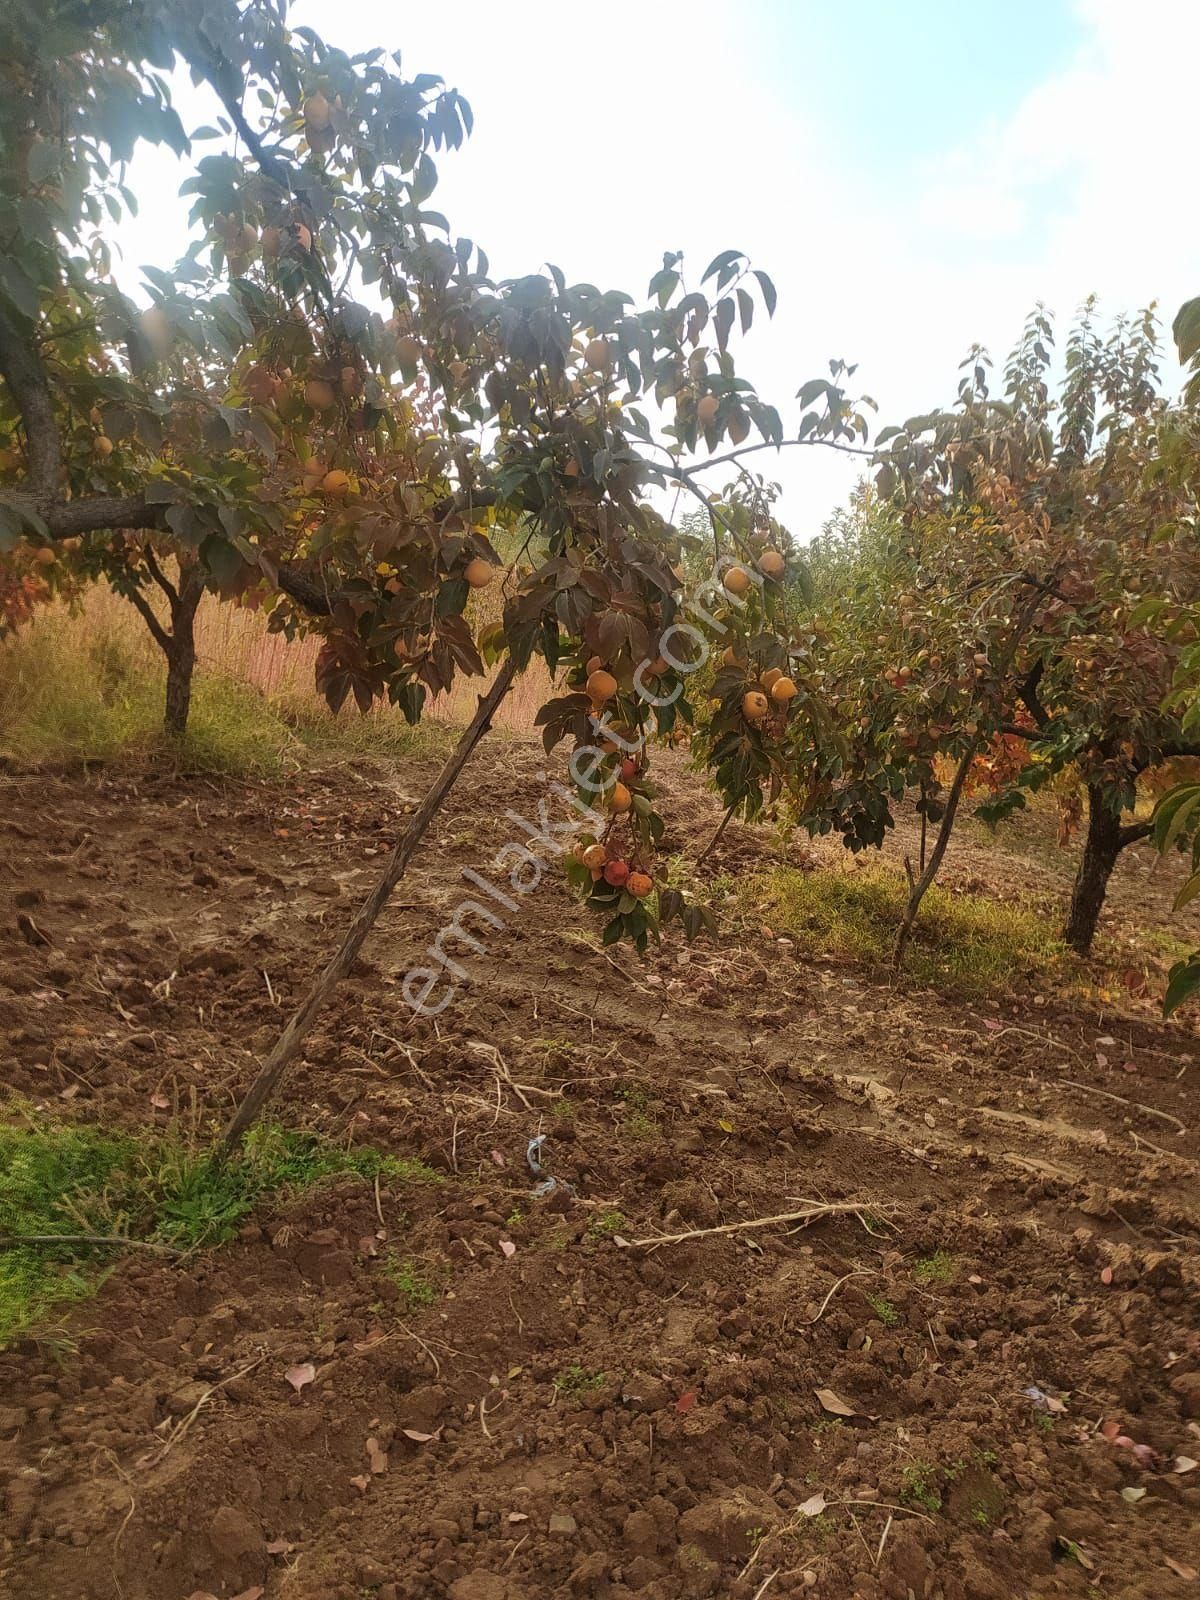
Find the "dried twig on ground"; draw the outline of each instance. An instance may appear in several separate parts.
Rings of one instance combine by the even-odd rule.
[[[1175,1127],[1180,1134],[1185,1134],[1189,1131],[1186,1125],[1171,1114],[1140,1102],[1130,1100],[1105,1090],[1071,1080],[1059,1078],[1055,1080],[1058,1084],[1120,1104],[1166,1122]]]
[[[253,1371],[267,1359],[266,1352],[228,1377],[207,1387],[190,1410],[167,1436],[155,1461],[161,1461],[169,1451],[184,1436],[213,1395],[229,1384]]]
[[[810,1202],[805,1209],[749,1219],[733,1223],[689,1230],[675,1234],[663,1235],[627,1241],[624,1248],[653,1247],[682,1242],[690,1239],[729,1234],[777,1225],[801,1226],[827,1215],[849,1214],[861,1216],[862,1212],[869,1210],[876,1216],[880,1215],[879,1208],[867,1206],[864,1202],[822,1203]]]
[[[815,1316],[805,1321],[801,1326],[811,1326],[820,1321],[838,1289],[851,1278],[876,1276],[874,1272],[866,1270],[854,1270],[837,1279],[828,1292]]]
[[[176,1257],[182,1253],[173,1247],[150,1241],[144,1241],[116,1235],[76,1234],[32,1234],[28,1235],[0,1236],[0,1249],[17,1248],[30,1245],[49,1246],[60,1244],[83,1245],[97,1245],[148,1250]]]

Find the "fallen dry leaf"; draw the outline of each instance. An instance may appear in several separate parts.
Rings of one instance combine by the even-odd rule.
[[[697,1391],[690,1390],[680,1394],[675,1403],[675,1408],[678,1413],[685,1414],[693,1408],[697,1401]]]
[[[1137,1503],[1146,1496],[1147,1491],[1144,1487],[1136,1486],[1126,1486],[1121,1489],[1120,1493],[1122,1498],[1129,1503],[1133,1504]]]
[[[266,1545],[266,1552],[271,1555],[285,1555],[293,1549],[294,1545],[285,1538],[280,1537],[271,1541]]]
[[[508,1515],[507,1521],[511,1524],[518,1524],[526,1522],[529,1520],[528,1514],[521,1512],[513,1512]]]
[[[505,1257],[510,1258],[514,1256],[516,1252],[516,1245],[510,1240],[502,1238],[499,1242],[499,1247]]]
[[[797,1509],[800,1514],[806,1517],[815,1517],[820,1515],[828,1508],[823,1492],[818,1492],[803,1503]]]
[[[150,1096],[150,1104],[156,1108],[161,1109],[169,1109],[171,1104],[170,1100],[167,1096],[157,1093]]]
[[[435,1441],[440,1437],[442,1430],[440,1427],[432,1433],[406,1428],[401,1430],[403,1436],[417,1443],[423,1443]]]
[[[1199,1464],[1196,1459],[1181,1455],[1176,1457],[1173,1466],[1173,1471],[1178,1474],[1190,1472],[1196,1469]]]
[[[388,1456],[375,1437],[371,1436],[367,1438],[365,1447],[371,1475],[379,1475],[385,1473],[388,1468]]]
[[[845,1417],[852,1417],[858,1414],[854,1408],[850,1406],[832,1390],[818,1388],[813,1391],[824,1410],[834,1415]]]
[[[1165,1555],[1164,1560],[1169,1569],[1186,1582],[1194,1582],[1200,1574],[1195,1567],[1177,1561],[1171,1557]]]
[[[316,1369],[312,1362],[307,1362],[290,1367],[285,1374],[286,1381],[299,1393],[307,1385],[314,1381],[316,1376]]]

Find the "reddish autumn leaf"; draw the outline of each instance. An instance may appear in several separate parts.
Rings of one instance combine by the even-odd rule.
[[[685,1414],[695,1406],[698,1397],[696,1390],[689,1390],[681,1394],[675,1402],[675,1408],[678,1413]]]

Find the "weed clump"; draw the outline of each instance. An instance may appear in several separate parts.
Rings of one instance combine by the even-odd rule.
[[[22,1336],[46,1333],[69,1304],[95,1292],[124,1240],[185,1251],[230,1240],[242,1220],[265,1198],[295,1193],[339,1176],[384,1177],[415,1182],[438,1180],[424,1165],[368,1148],[348,1149],[332,1145],[314,1135],[267,1125],[252,1131],[239,1158],[223,1163],[212,1150],[171,1133],[146,1137],[81,1126],[34,1123],[0,1126],[0,1294],[0,1349]]]

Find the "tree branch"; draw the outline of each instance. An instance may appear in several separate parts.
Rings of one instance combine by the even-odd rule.
[[[171,657],[174,651],[174,639],[162,626],[146,598],[138,588],[132,588],[124,594],[140,613],[155,641],[167,656]]]
[[[1153,824],[1148,822],[1123,825],[1119,830],[1118,837],[1118,848],[1122,849],[1151,835],[1153,831]]]
[[[179,592],[161,570],[151,548],[147,545],[143,551],[143,556],[153,581],[157,584],[166,596],[174,613],[180,599]]]
[[[1038,690],[1044,671],[1044,663],[1040,660],[1035,663],[1018,688],[1018,695],[1040,730],[1044,729],[1050,724],[1051,718],[1040,701]]]

